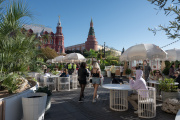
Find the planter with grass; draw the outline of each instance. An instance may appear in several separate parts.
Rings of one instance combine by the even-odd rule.
[[[162,96],[162,100],[164,101],[168,98],[179,98],[179,96],[177,90],[177,86],[175,84],[174,79],[170,78],[166,78],[163,80],[159,80],[160,85],[159,83],[159,89],[161,90]]]

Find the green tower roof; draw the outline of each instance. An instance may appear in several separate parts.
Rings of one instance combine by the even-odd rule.
[[[88,35],[91,35],[95,36],[94,28],[92,27],[90,27]]]

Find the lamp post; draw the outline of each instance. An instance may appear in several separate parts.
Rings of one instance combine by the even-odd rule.
[[[104,43],[104,59],[105,57],[105,41]]]

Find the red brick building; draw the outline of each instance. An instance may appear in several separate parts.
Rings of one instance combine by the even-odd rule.
[[[56,29],[56,33],[53,33],[51,28],[45,27],[41,25],[42,26],[38,25],[26,25],[28,24],[23,25],[23,28],[28,31],[28,32],[32,34],[36,34],[38,38],[39,38],[42,43],[42,45],[37,47],[40,49],[41,48],[47,47],[47,46],[53,49],[58,53],[61,54],[61,53],[65,53],[64,42],[64,37],[62,32],[61,21],[60,23],[60,18],[59,16],[59,21],[58,21]]]

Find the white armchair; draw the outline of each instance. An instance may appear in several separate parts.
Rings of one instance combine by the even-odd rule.
[[[138,90],[138,111],[142,111],[138,113],[138,116],[142,118],[154,118],[156,115],[156,92],[155,88],[151,87],[148,87],[148,90],[146,90],[142,89]]]
[[[46,87],[47,85],[50,90],[55,90],[56,92],[56,79],[51,77],[43,77],[45,78],[44,81],[46,83],[44,83]]]
[[[72,82],[71,80],[72,89],[77,89],[78,79],[78,75],[72,75],[72,80],[71,78]]]
[[[66,90],[70,91],[70,77],[59,77],[58,80],[58,91],[59,91],[62,90],[60,91]]]

